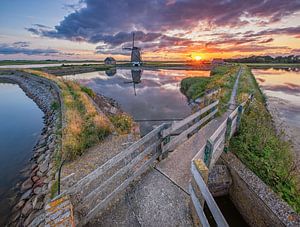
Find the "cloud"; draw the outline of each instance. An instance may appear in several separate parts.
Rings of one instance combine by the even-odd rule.
[[[248,32],[243,35],[246,37],[258,37],[268,35],[287,35],[294,36],[298,38],[300,38],[300,26],[296,26],[298,27],[289,27],[283,28],[271,29],[267,29],[256,33],[252,32]]]
[[[102,42],[108,44],[112,49],[131,40],[130,35],[131,31],[137,31],[137,40],[145,42],[153,42],[159,40],[166,31],[177,29],[191,29],[199,25],[199,22],[205,22],[210,25],[220,27],[240,27],[250,22],[242,18],[251,17],[261,18],[270,22],[275,22],[288,15],[292,14],[300,9],[300,4],[299,0],[291,0],[287,1],[277,0],[231,0],[217,1],[197,0],[139,1],[133,0],[121,1],[91,0],[81,0],[79,4],[84,5],[68,15],[56,26],[52,29],[47,28],[37,25],[26,29],[34,34],[47,37],[77,41],[84,41],[92,43],[97,43]],[[279,31],[272,30],[272,33],[276,32],[281,33],[288,32],[284,30]],[[271,31],[265,31],[260,34],[269,34]],[[251,33],[249,37],[261,35]],[[166,41],[166,39],[162,39],[159,41]]]
[[[46,49],[28,48],[30,43],[26,42],[16,42],[12,44],[0,43],[0,54],[5,55],[19,54],[32,55],[39,55],[46,56],[58,54],[63,54],[59,51],[54,49],[49,49],[51,48]]]

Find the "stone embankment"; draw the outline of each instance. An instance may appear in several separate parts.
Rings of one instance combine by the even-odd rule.
[[[11,75],[0,75],[0,79],[8,80],[18,84],[23,89],[27,96],[34,100],[39,107],[44,113],[44,127],[38,140],[33,150],[33,155],[28,165],[27,177],[25,181],[20,183],[19,188],[20,194],[12,210],[9,226],[37,226],[42,225],[45,218],[44,206],[50,199],[50,194],[52,186],[55,181],[55,169],[53,159],[54,154],[60,149],[61,143],[61,137],[58,132],[61,127],[61,109],[60,92],[57,86],[52,81],[22,72],[12,70]]]

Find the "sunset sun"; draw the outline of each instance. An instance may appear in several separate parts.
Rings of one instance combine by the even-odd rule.
[[[198,55],[193,58],[197,61],[203,60],[202,59],[202,57]]]

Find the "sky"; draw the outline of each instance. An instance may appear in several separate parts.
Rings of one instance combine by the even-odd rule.
[[[122,48],[131,46],[132,32],[135,33],[136,40],[135,45],[142,49],[143,60],[187,60],[201,57],[208,60],[214,58],[234,58],[255,55],[300,55],[300,0],[175,0],[50,0],[0,0],[0,60],[15,59],[39,60],[50,59],[83,60],[102,60],[108,56],[113,56],[118,60],[129,60],[130,52]]]

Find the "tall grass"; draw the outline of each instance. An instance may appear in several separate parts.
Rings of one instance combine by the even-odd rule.
[[[239,101],[242,102],[248,96],[249,92],[253,93],[255,98],[252,104],[246,110],[242,118],[241,124],[238,133],[230,140],[230,150],[237,154],[238,157],[257,175],[298,212],[300,212],[300,191],[297,185],[297,179],[294,171],[297,163],[295,163],[291,145],[289,142],[283,140],[281,136],[277,134],[270,114],[266,108],[264,96],[259,88],[257,83],[249,68],[245,67],[239,83],[238,96]]]
[[[214,68],[211,72],[211,77],[196,77],[186,78],[181,81],[181,91],[190,99],[196,99],[199,97],[204,96],[207,91],[220,88],[221,90],[217,95],[212,98],[220,100],[220,112],[223,113],[227,108],[227,103],[229,102],[231,93],[233,88],[239,67],[240,66],[231,66],[225,65],[227,66],[219,66]]]
[[[39,76],[47,78],[55,82],[60,87],[64,106],[64,116],[65,124],[62,130],[62,157],[71,160],[82,154],[86,149],[96,144],[105,138],[111,132],[111,128],[109,120],[105,116],[98,114],[98,112],[86,93],[85,92],[89,89],[84,89],[77,83],[73,81],[67,81],[47,73],[34,70],[24,70],[27,72]]]

